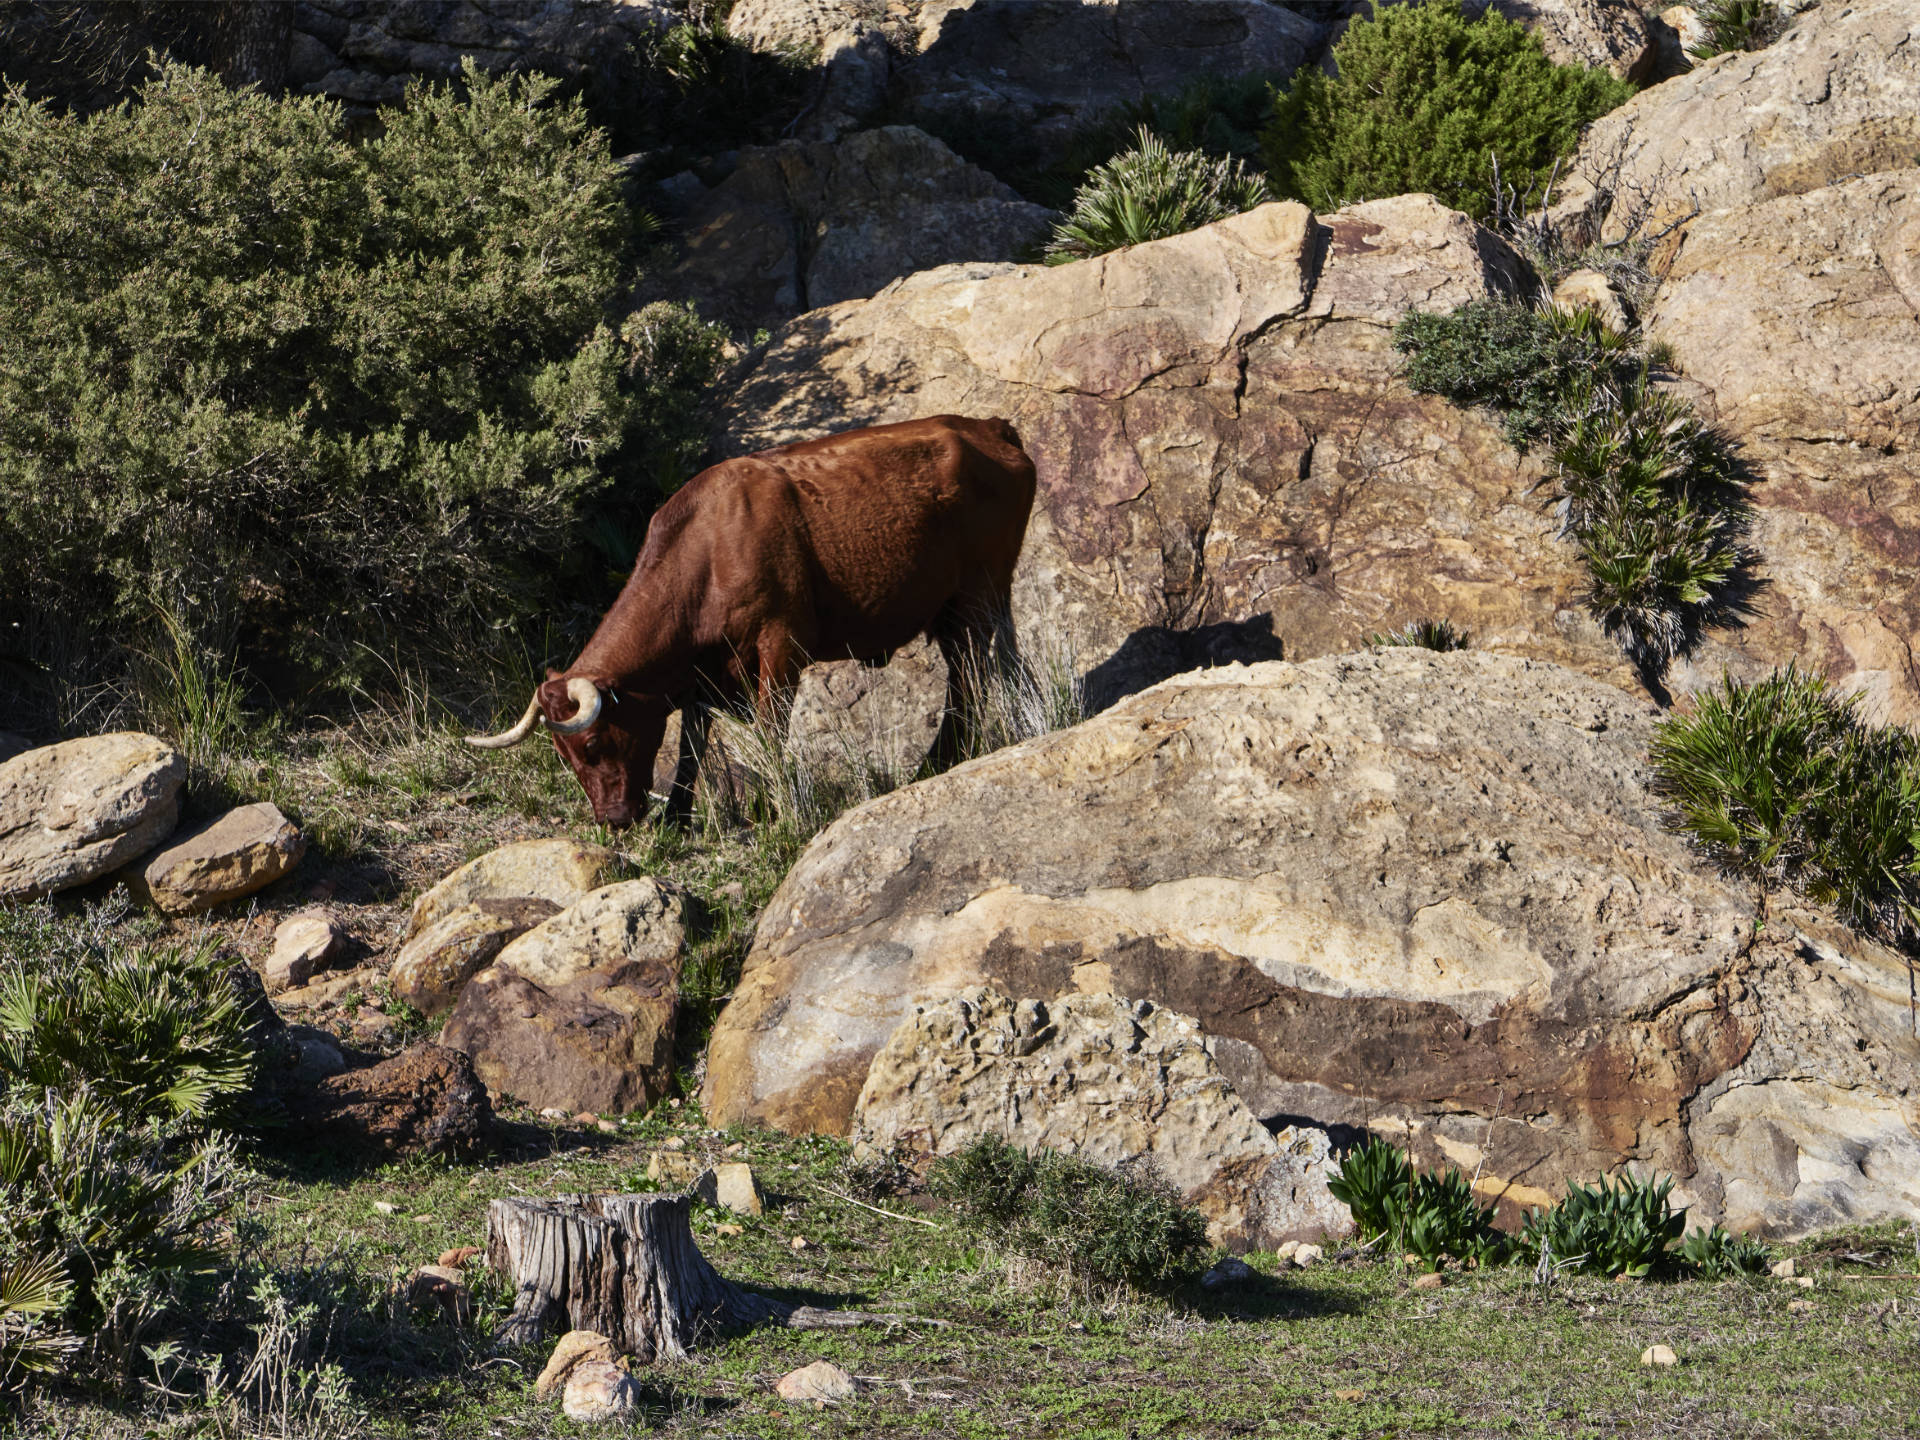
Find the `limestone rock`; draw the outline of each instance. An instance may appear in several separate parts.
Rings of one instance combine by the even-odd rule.
[[[1206,1218],[1213,1243],[1243,1251],[1351,1228],[1347,1210],[1326,1188],[1333,1167],[1324,1133],[1285,1130],[1278,1141],[1255,1118],[1217,1067],[1195,1021],[1153,1004],[1108,994],[1069,994],[1052,1001],[1016,1000],[989,988],[925,1006],[900,1024],[872,1061],[851,1120],[855,1157],[895,1153],[951,1155],[985,1134],[1026,1149],[1053,1148],[1113,1169],[1148,1164]]]
[[[565,1113],[619,1114],[649,1106],[663,1096],[672,1075],[679,974],[686,944],[682,901],[676,892],[650,879],[604,886],[510,943],[491,966],[469,980],[442,1034],[445,1043],[468,1054],[487,1088],[537,1107],[556,1107]]]
[[[535,1382],[535,1397],[544,1398],[554,1389],[565,1383],[575,1367],[588,1360],[611,1363],[614,1358],[611,1342],[604,1334],[588,1330],[570,1330],[559,1339]]]
[[[910,776],[929,753],[937,734],[947,692],[946,665],[936,645],[922,637],[901,648],[885,666],[866,665],[854,660],[813,664],[803,671],[789,719],[788,738],[796,753],[830,773],[869,763],[888,775]]]
[[[743,1215],[758,1216],[763,1213],[764,1207],[761,1189],[749,1164],[729,1161],[700,1174],[693,1187],[694,1193],[709,1204]]]
[[[414,902],[407,931],[409,940],[449,913],[481,900],[542,899],[562,908],[570,905],[601,885],[615,858],[611,850],[564,839],[517,842],[494,850],[453,871]]]
[[[395,993],[424,1014],[436,1015],[454,1006],[468,979],[493,961],[508,943],[559,912],[560,906],[541,898],[481,899],[447,912],[418,932],[403,946],[389,973]]]
[[[698,1156],[666,1151],[656,1151],[649,1158],[646,1171],[648,1177],[667,1190],[689,1190],[709,1172]]]
[[[0,900],[33,898],[83,885],[126,865],[165,839],[177,822],[187,765],[179,753],[153,736],[123,731],[32,748],[0,764]]]
[[[566,1417],[579,1423],[591,1423],[623,1418],[631,1413],[641,1400],[641,1390],[637,1381],[610,1361],[585,1358],[568,1375],[562,1397],[562,1410]]]
[[[1498,655],[1386,649],[1307,662],[1207,670],[1163,684],[1077,727],[986,757],[853,810],[813,840],[770,903],[711,1045],[703,1098],[710,1121],[845,1133],[879,1050],[916,1008],[986,985],[1051,1002],[1077,991],[1139,998],[1198,1020],[1223,1071],[1255,1116],[1411,1131],[1418,1161],[1478,1171],[1483,1195],[1515,1205],[1548,1203],[1567,1180],[1614,1172],[1626,1158],[1677,1177],[1697,1220],[1779,1233],[1909,1212],[1920,1199],[1920,1143],[1909,1124],[1920,1045],[1907,1031],[1905,967],[1896,956],[1799,910],[1777,911],[1756,940],[1750,890],[1721,877],[1672,833],[1647,781],[1653,707],[1555,666]]]
[[[1591,269],[1580,269],[1569,274],[1554,288],[1552,298],[1555,305],[1564,311],[1590,310],[1614,334],[1624,334],[1631,330],[1633,321],[1620,290],[1605,274]]]
[[[300,911],[280,923],[274,933],[273,947],[263,970],[263,980],[269,993],[277,993],[307,984],[317,972],[324,969],[344,953],[348,942],[346,932],[326,910],[315,907]]]
[[[782,1398],[793,1402],[810,1403],[822,1408],[852,1398],[856,1392],[853,1377],[845,1370],[829,1361],[821,1360],[783,1375],[776,1383],[776,1393]]]
[[[1817,190],[1844,177],[1912,167],[1920,162],[1920,20],[1909,0],[1862,0],[1849,4],[1824,4],[1805,12],[1783,36],[1758,52],[1717,55],[1675,79],[1648,89],[1591,126],[1568,173],[1568,200],[1595,208],[1597,226],[1607,239],[1618,236],[1643,197],[1652,197],[1654,231],[1697,205],[1704,212]],[[1592,181],[1616,153],[1625,156],[1618,183],[1596,188]]]
[[[147,860],[138,872],[134,888],[159,910],[178,915],[198,913],[256,892],[290,872],[306,853],[306,839],[300,830],[270,802],[241,806],[178,838]]]
[[[487,1137],[493,1117],[487,1093],[464,1055],[439,1045],[423,1043],[375,1065],[335,1075],[287,1097],[290,1130],[321,1145],[388,1156],[471,1153]]]
[[[775,326],[806,310],[871,295],[899,277],[956,261],[1009,259],[1046,238],[1055,216],[953,153],[944,143],[908,125],[852,133],[834,143],[789,141],[742,151],[738,166],[724,182],[698,199],[685,221],[684,256],[662,282],[666,293],[696,300],[705,312],[745,327]]]
[[[1675,1352],[1668,1346],[1657,1344],[1645,1349],[1641,1354],[1640,1363],[1643,1367],[1671,1367],[1678,1364],[1678,1358]]]

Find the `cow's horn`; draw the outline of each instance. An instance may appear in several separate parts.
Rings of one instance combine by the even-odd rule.
[[[540,703],[537,690],[525,712],[518,722],[508,730],[494,736],[466,736],[466,743],[477,748],[494,749],[511,747],[524,741],[541,719]]]
[[[572,718],[564,721],[547,720],[548,728],[556,734],[576,734],[592,726],[599,717],[604,701],[602,694],[591,680],[575,676],[566,682],[566,692],[576,705],[576,712]]]

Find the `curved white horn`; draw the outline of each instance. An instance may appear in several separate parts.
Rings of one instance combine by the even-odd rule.
[[[493,736],[465,736],[466,743],[477,748],[488,749],[506,748],[519,744],[527,738],[541,718],[539,697],[537,691],[518,722],[508,730]]]
[[[581,677],[572,677],[566,683],[566,692],[577,708],[573,718],[563,721],[547,721],[548,727],[554,734],[576,734],[592,726],[600,715],[605,698],[592,681]]]

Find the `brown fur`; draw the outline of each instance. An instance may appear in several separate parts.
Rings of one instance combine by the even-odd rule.
[[[540,686],[541,707],[551,721],[576,713],[564,685],[572,677],[590,678],[605,698],[600,720],[580,735],[554,737],[602,823],[624,826],[645,813],[648,783],[670,712],[682,711],[682,746],[669,809],[685,814],[704,745],[706,705],[751,700],[764,719],[779,720],[805,663],[848,658],[878,662],[921,632],[939,643],[949,663],[949,710],[935,750],[953,752],[966,656],[997,640],[1003,664],[1013,655],[1004,616],[1035,490],[1034,467],[1007,421],[945,415],[837,434],[723,462],[698,474],[655,514],[629,582],[575,662]]]

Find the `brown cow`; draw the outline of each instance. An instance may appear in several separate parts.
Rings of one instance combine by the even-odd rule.
[[[687,815],[705,744],[709,704],[752,700],[762,719],[778,723],[806,662],[845,658],[879,662],[923,631],[938,643],[949,667],[948,708],[934,748],[948,759],[957,751],[966,680],[992,645],[1002,665],[1014,660],[1008,611],[1011,582],[1035,491],[1034,467],[1007,421],[945,415],[832,435],[723,462],[698,474],[655,514],[627,585],[575,662],[540,685],[520,722],[499,736],[468,738],[483,749],[517,744],[543,721],[583,785],[598,821],[623,827],[645,814],[653,766],[671,711],[681,710],[681,747],[668,810],[676,820]]]

